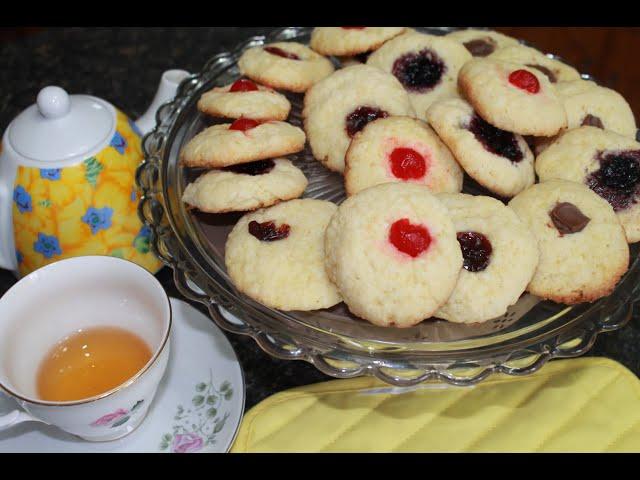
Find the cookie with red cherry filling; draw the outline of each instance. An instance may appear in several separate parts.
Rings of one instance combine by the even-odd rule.
[[[197,104],[199,111],[211,116],[224,118],[237,119],[243,117],[261,121],[274,120],[286,120],[291,109],[291,105],[288,99],[283,95],[270,88],[259,85],[248,79],[239,79],[233,83],[222,87],[216,87],[202,95]]]
[[[272,308],[288,311],[294,310],[305,311],[332,307],[341,301],[338,291],[328,278],[324,265],[324,236],[327,225],[338,208],[331,202],[312,199],[300,199],[286,202],[248,214],[241,218],[230,233],[225,246],[225,264],[232,282],[238,290],[262,304]]]
[[[410,31],[395,38],[386,43],[369,57],[367,64],[381,69],[394,75],[407,91],[419,119],[425,119],[426,111],[432,102],[440,98],[451,96],[457,96],[457,80],[459,69],[473,57],[465,47],[458,42],[449,38]]]
[[[359,317],[380,326],[410,327],[433,315],[448,299],[455,286],[462,264],[462,256],[457,240],[454,226],[445,207],[426,186],[404,183],[387,183],[366,189],[343,201],[327,228],[325,239],[326,267],[329,277],[336,285],[350,311]]]
[[[463,66],[459,74],[459,87],[463,95],[482,118],[499,129],[523,135],[544,136],[552,136],[567,127],[567,117],[565,109],[556,91],[545,75],[534,69],[519,64],[489,59],[473,59]]]
[[[453,220],[463,257],[463,267],[454,290],[445,304],[436,312],[435,316],[456,323],[481,323],[504,315],[509,307],[517,302],[531,280],[538,264],[538,249],[535,237],[529,229],[512,210],[499,201],[491,197],[462,194],[438,194],[438,198],[446,207]]]
[[[238,62],[238,66],[242,74],[257,82],[279,90],[284,90],[299,93],[305,92],[314,84],[333,73],[334,67],[330,60],[317,53],[305,45],[294,42],[278,42],[262,46],[252,47],[243,53]]]
[[[552,84],[560,82],[577,80],[581,78],[579,72],[574,68],[561,61],[551,58],[534,48],[520,44],[507,47],[497,50],[486,58],[494,60],[516,63],[532,68],[544,74]]]
[[[345,154],[353,136],[360,131],[370,122],[376,119],[391,116],[414,116],[414,111],[408,96],[403,87],[394,76],[379,69],[365,65],[357,65],[339,70],[327,78],[312,87],[305,95],[303,112],[304,126],[314,157],[332,171],[343,172]]]
[[[428,121],[468,175],[481,185],[501,197],[510,198],[532,185],[535,181],[534,164],[534,156],[524,138],[520,135],[501,130],[482,119],[465,100],[452,98],[436,101],[427,112]]]
[[[261,122],[251,119],[241,118],[230,124],[223,124],[215,125],[204,130],[191,139],[182,150],[180,156],[181,163],[188,167],[218,168],[288,155],[303,150],[306,138],[304,132],[299,128],[285,122],[275,121]]]
[[[182,198],[185,203],[201,211],[209,213],[216,213],[240,211],[249,211],[273,205],[282,201],[289,200],[300,197],[306,188],[308,182],[303,172],[288,159],[278,158],[241,164],[219,169],[208,171],[186,187]]]
[[[629,250],[623,229],[611,206],[585,185],[564,180],[553,180],[534,185],[511,200],[509,205],[537,238],[540,257],[535,274],[527,288],[533,295],[562,304],[574,304],[594,301],[611,293],[628,268]]]
[[[463,44],[474,57],[485,57],[495,52],[496,50],[510,46],[519,45],[518,40],[498,32],[491,30],[469,28],[465,29],[457,30],[446,35],[447,38],[453,39]]]
[[[603,198],[612,206],[624,228],[629,243],[640,241],[640,143],[630,138],[592,126],[586,126],[567,131],[536,158],[536,170],[541,182],[557,179],[568,180],[586,185]]]
[[[312,33],[310,43],[311,48],[322,55],[331,56],[352,56],[372,51],[378,48],[387,41],[401,34],[405,31],[405,27],[316,27]]]
[[[460,192],[462,188],[463,173],[450,151],[429,126],[420,120],[408,117],[389,117],[372,121],[362,131],[355,135],[346,154],[345,161],[346,165],[344,175],[347,195],[353,195],[364,189],[383,183],[404,182],[426,185],[431,192]]]

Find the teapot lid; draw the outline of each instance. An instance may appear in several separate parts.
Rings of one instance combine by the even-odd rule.
[[[98,152],[110,141],[115,132],[116,118],[115,109],[107,102],[89,95],[68,95],[66,91],[56,86],[47,86],[39,92],[36,104],[29,107],[15,118],[8,128],[7,137],[13,148],[18,154],[33,162],[49,163],[81,160]]]

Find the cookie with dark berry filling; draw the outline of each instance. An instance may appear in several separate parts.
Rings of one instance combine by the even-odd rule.
[[[225,264],[232,282],[239,291],[268,307],[289,311],[293,310],[304,311],[330,308],[341,301],[338,291],[328,278],[324,264],[325,258],[324,243],[325,229],[337,209],[336,205],[327,201],[311,199],[301,199],[286,202],[245,215],[238,222],[229,235],[225,247]]]
[[[418,118],[425,119],[426,111],[432,102],[440,98],[451,96],[457,96],[457,81],[459,69],[473,57],[464,46],[458,42],[449,38],[410,31],[395,38],[386,43],[369,57],[367,64],[381,69],[394,75],[403,86],[408,93]]]
[[[392,116],[414,116],[414,111],[408,96],[402,86],[395,77],[379,69],[366,65],[358,65],[339,70],[327,78],[312,87],[305,95],[303,113],[304,125],[314,157],[332,171],[343,172],[345,154],[352,138],[370,122],[376,119]]]
[[[331,61],[305,45],[294,42],[278,42],[271,44],[249,48],[243,53],[238,62],[238,66],[242,74],[257,82],[275,89],[301,93],[306,91],[314,84],[328,76],[335,70]]]
[[[630,138],[592,126],[585,126],[566,132],[537,157],[535,167],[541,182],[557,179],[563,179],[584,184],[610,203],[623,226],[629,243],[640,241],[640,143]]]
[[[463,267],[454,290],[446,303],[436,312],[435,316],[456,323],[478,323],[487,321],[504,315],[509,307],[517,302],[531,280],[538,264],[538,249],[535,237],[529,229],[518,217],[515,212],[498,200],[490,197],[461,194],[438,194],[438,198],[446,207],[454,223],[463,257]]]
[[[465,100],[452,98],[440,100],[431,105],[427,113],[427,120],[451,151],[460,165],[474,180],[492,192],[504,198],[510,198],[532,185],[535,181],[534,164],[534,156],[524,138],[520,135],[505,131],[495,127],[481,118]]]
[[[182,199],[187,204],[203,212],[216,213],[242,211],[249,211],[273,205],[279,202],[300,197],[303,193],[308,183],[304,173],[288,159],[278,158],[241,164],[206,172],[185,188]]]

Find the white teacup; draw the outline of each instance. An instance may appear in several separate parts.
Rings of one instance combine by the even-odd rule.
[[[90,441],[104,441],[117,439],[133,431],[144,419],[166,369],[170,351],[171,309],[169,300],[163,288],[153,275],[134,263],[116,258],[104,256],[86,256],[63,260],[44,267],[26,276],[9,290],[0,300],[0,389],[16,400],[25,411],[16,410],[0,418],[0,431],[25,421],[38,421],[57,426],[61,429]],[[38,369],[43,358],[62,337],[78,330],[94,327],[120,327],[138,336],[146,342],[153,353],[151,359],[137,374],[121,385],[105,393],[79,401],[63,402],[42,401],[38,398],[36,382]]]

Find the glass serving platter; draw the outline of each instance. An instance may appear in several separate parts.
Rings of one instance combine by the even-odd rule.
[[[407,386],[430,380],[442,381],[457,385],[472,385],[495,372],[522,375],[536,371],[552,358],[578,356],[589,350],[599,333],[620,328],[631,318],[633,306],[639,295],[640,268],[638,264],[638,247],[632,244],[630,269],[610,296],[591,304],[568,306],[542,301],[526,293],[504,316],[481,324],[467,325],[429,319],[412,328],[402,329],[377,327],[350,314],[344,303],[330,309],[308,312],[282,312],[264,306],[238,292],[227,275],[224,262],[224,246],[228,234],[242,214],[204,214],[188,209],[180,199],[185,186],[201,172],[181,168],[178,161],[180,149],[197,133],[213,122],[197,111],[196,104],[201,94],[216,86],[228,84],[240,77],[236,62],[245,49],[271,42],[290,40],[308,44],[312,28],[289,27],[277,30],[267,36],[252,37],[233,50],[214,56],[203,68],[183,81],[174,100],[159,109],[156,128],[142,140],[145,159],[137,173],[137,182],[142,191],[139,213],[144,223],[150,227],[152,249],[173,270],[176,287],[188,298],[206,304],[212,318],[222,329],[253,337],[263,350],[279,358],[307,360],[327,374],[341,378],[370,374],[394,385]],[[342,177],[325,169],[312,155],[308,147],[302,153],[290,157],[304,172],[310,181],[304,197],[324,199],[339,203],[345,198]],[[302,95],[287,94],[292,104],[291,123],[301,127]],[[490,195],[466,176],[463,192]],[[417,27],[420,31],[440,35],[454,29],[443,27]]]

